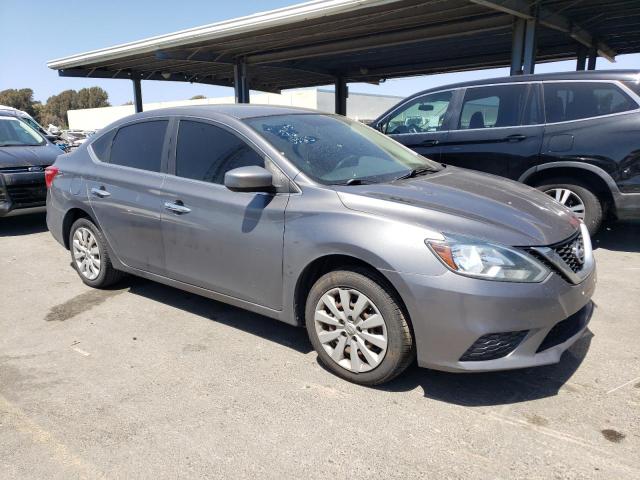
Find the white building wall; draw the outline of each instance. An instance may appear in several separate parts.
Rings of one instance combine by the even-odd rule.
[[[305,89],[288,91],[281,94],[251,92],[251,104],[258,104],[292,106],[313,109],[328,112],[334,112],[334,96],[332,91],[328,91],[316,89]],[[67,112],[69,128],[83,130],[96,130],[102,128],[119,119],[134,113],[134,105],[117,106],[88,109],[71,110]],[[347,113],[350,118],[361,120],[374,120],[378,115],[397,103],[402,98],[400,97],[351,93],[348,99],[347,106]],[[202,99],[165,102],[146,103],[142,106],[144,111],[179,106],[217,104],[234,104],[234,96],[227,96]]]

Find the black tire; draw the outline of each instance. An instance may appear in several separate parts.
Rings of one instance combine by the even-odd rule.
[[[354,383],[371,386],[381,384],[390,381],[401,373],[411,364],[415,357],[415,349],[413,336],[406,316],[396,295],[384,279],[364,268],[355,267],[350,270],[342,270],[329,272],[318,279],[309,292],[307,299],[305,313],[305,322],[309,337],[323,365],[336,375]],[[383,317],[387,333],[387,350],[381,362],[374,368],[366,372],[356,373],[344,368],[334,361],[326,351],[319,340],[314,321],[316,306],[324,294],[337,287],[355,289],[367,296],[376,306]]]
[[[97,226],[88,218],[80,218],[74,222],[70,230],[69,242],[72,264],[82,281],[89,286],[100,289],[108,287],[116,283],[124,277],[125,273],[114,268],[111,261],[103,234]],[[74,257],[73,248],[73,240],[76,230],[82,227],[87,228],[94,235],[99,250],[100,258],[100,268],[98,276],[94,279],[90,279],[86,277],[79,271]]]
[[[598,231],[603,221],[605,212],[604,206],[602,201],[593,191],[592,187],[585,183],[575,180],[567,178],[555,178],[542,181],[534,187],[544,192],[555,189],[561,188],[569,190],[579,197],[582,201],[585,207],[585,211],[584,222],[588,229],[590,234],[593,235]]]

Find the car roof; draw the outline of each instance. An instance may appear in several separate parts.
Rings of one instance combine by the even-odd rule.
[[[151,110],[143,112],[127,117],[128,120],[132,120],[165,115],[173,116],[178,115],[193,116],[214,119],[226,116],[240,120],[248,118],[260,117],[277,115],[298,114],[307,114],[311,113],[324,114],[324,113],[309,109],[290,107],[267,105],[237,104],[220,104],[218,105],[202,105],[173,107]]]
[[[505,83],[512,83],[560,80],[607,80],[640,81],[640,70],[603,70],[585,71],[561,72],[526,75],[518,75],[477,80],[439,86],[422,91],[412,96],[419,95],[433,91],[437,91],[445,89],[451,89]]]

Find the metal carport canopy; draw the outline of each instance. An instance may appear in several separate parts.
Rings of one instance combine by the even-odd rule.
[[[516,73],[524,68],[531,72],[535,63],[582,57],[591,56],[594,66],[596,54],[612,61],[616,54],[637,53],[640,48],[640,0],[599,1],[589,0],[319,0],[221,22],[50,61],[47,66],[58,71],[61,76],[99,78],[128,78],[138,84],[140,80],[183,81],[235,87],[238,101],[248,101],[248,88],[276,93],[284,89],[350,82],[377,83],[386,79],[416,75],[508,66]]]

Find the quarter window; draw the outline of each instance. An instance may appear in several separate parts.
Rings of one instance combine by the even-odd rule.
[[[133,124],[120,128],[117,132],[111,146],[110,159],[110,163],[139,169],[157,172],[161,172],[161,161],[164,139],[168,121],[164,120],[160,121],[150,121]]]
[[[100,161],[104,162],[108,162],[109,158],[109,152],[114,135],[116,130],[111,131],[106,133],[95,140],[91,143],[91,148]]]
[[[524,124],[530,124],[531,119],[526,119],[524,114],[527,101],[528,85],[523,84],[515,85],[501,85],[482,87],[467,88],[464,98],[458,125],[459,129],[477,129],[516,126]],[[534,96],[531,101],[536,101]]]
[[[616,85],[612,83],[586,82],[553,82],[544,84],[545,108],[547,123],[551,123],[574,120],[612,114],[637,109],[638,105],[623,91]]]
[[[249,166],[265,166],[264,158],[239,137],[219,127],[201,122],[183,120],[180,122],[176,156],[176,176],[220,184],[224,184],[224,176],[227,171],[240,167]]]
[[[384,127],[383,131],[388,134],[417,133],[432,132],[442,130],[444,124],[444,120],[452,97],[452,91],[447,91],[426,95],[413,100],[403,107],[403,109],[389,120]]]

